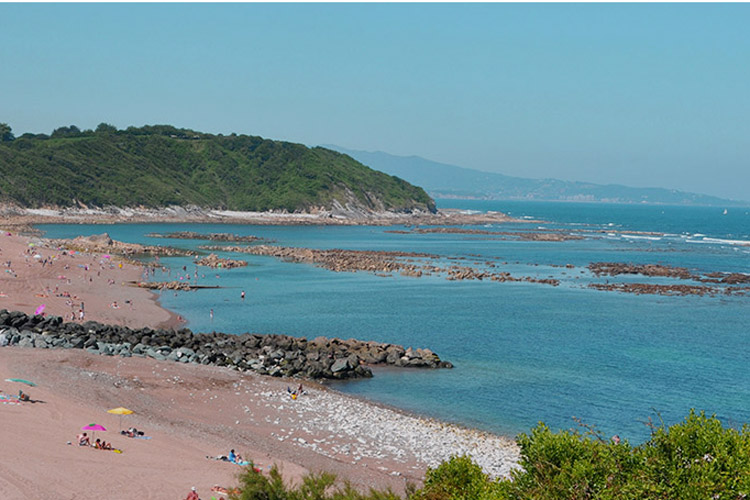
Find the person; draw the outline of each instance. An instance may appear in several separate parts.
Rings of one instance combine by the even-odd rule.
[[[96,449],[102,449],[102,444],[100,438],[97,438],[95,442],[94,447]]]
[[[195,486],[193,486],[187,496],[185,500],[200,500]]]
[[[234,449],[232,449],[229,454],[228,456],[228,460],[231,462],[236,463],[237,460],[237,456]]]
[[[620,435],[614,435],[612,439],[612,440],[615,445],[619,444],[621,440],[619,436]]]
[[[80,446],[88,446],[90,445],[90,441],[88,436],[86,432],[82,433],[77,436],[78,444]]]
[[[29,401],[30,399],[29,395],[25,393],[21,390],[19,390],[19,392],[18,399],[22,401]]]
[[[241,293],[241,298],[244,302],[245,297],[245,293],[244,289]]]

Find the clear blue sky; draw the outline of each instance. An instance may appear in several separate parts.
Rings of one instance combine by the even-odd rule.
[[[118,125],[169,124],[214,133],[237,132],[315,145],[329,143],[350,148],[420,156],[447,163],[517,176],[666,187],[739,199],[750,199],[750,4],[0,4],[0,122],[9,122],[15,133],[46,132],[63,125],[93,128],[102,121]]]

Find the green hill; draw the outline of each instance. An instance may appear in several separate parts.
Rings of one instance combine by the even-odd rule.
[[[42,134],[25,134],[15,139],[8,126],[0,123],[0,203],[14,203],[28,208],[86,206],[157,207],[194,205],[205,208],[253,211],[279,210],[306,211],[315,207],[332,208],[337,204],[359,210],[392,211],[435,210],[435,204],[425,192],[401,179],[372,170],[346,155],[326,149],[244,135],[213,135],[162,125],[119,130],[103,123],[94,131],[81,131],[75,126],[58,128],[49,136]]]

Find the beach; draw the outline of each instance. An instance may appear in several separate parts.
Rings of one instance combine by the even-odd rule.
[[[155,295],[147,290],[126,285],[127,283],[142,280],[143,268],[131,264],[115,255],[103,254],[89,254],[62,250],[42,238],[28,237],[5,231],[0,234],[0,308],[34,314],[40,306],[44,306],[43,311],[48,316],[62,316],[66,322],[71,320],[71,313],[77,321],[82,310],[83,319],[132,327],[162,327],[177,326],[179,322],[176,316],[158,305]]]
[[[6,397],[26,389],[34,402],[0,404],[0,423],[7,441],[18,444],[0,447],[0,497],[5,498],[115,498],[183,498],[194,485],[203,499],[212,497],[211,486],[232,487],[241,466],[208,458],[227,454],[232,448],[266,472],[275,463],[287,480],[297,481],[307,472],[329,471],[360,488],[379,487],[403,493],[407,482],[419,483],[427,469],[454,454],[471,454],[492,476],[507,475],[518,459],[518,450],[513,440],[409,414],[342,394],[318,384],[302,381],[305,393],[293,400],[286,388],[296,389],[300,381],[260,376],[219,367],[184,364],[138,357],[126,358],[94,355],[77,349],[53,350],[0,346],[0,388]],[[38,239],[4,233],[0,242],[2,262],[12,261],[0,281],[2,308],[33,314],[43,303],[46,315],[75,315],[85,303],[85,319],[134,327],[175,325],[176,316],[161,308],[150,291],[125,285],[140,278],[144,269],[110,255],[61,252]],[[87,423],[101,424],[109,430],[96,433],[124,453],[75,446],[76,436]],[[119,426],[141,428],[150,439],[135,439],[118,434]],[[120,418],[105,411],[122,405],[135,413]],[[22,377],[38,384],[31,388],[4,379]]]

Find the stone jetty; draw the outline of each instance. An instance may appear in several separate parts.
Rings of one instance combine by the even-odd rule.
[[[252,371],[264,375],[294,377],[312,379],[346,379],[372,377],[371,365],[417,368],[452,368],[452,363],[442,360],[429,349],[405,348],[399,345],[321,337],[310,340],[284,335],[271,334],[267,335],[245,333],[238,335],[214,332],[197,334],[187,329],[173,330],[135,329],[114,325],[105,325],[95,322],[76,323],[63,321],[61,317],[30,316],[22,312],[0,310],[0,347],[7,346],[42,348],[69,348],[84,349],[94,354],[126,357],[137,356],[184,363],[224,366],[243,371]]]

